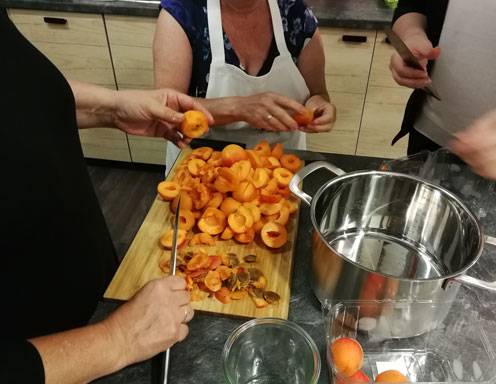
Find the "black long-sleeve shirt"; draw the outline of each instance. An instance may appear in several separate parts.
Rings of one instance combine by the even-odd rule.
[[[1,168],[0,209],[0,290],[1,294],[0,359],[0,383],[44,383],[44,373],[42,361],[37,351],[26,339],[86,325],[114,270],[114,249],[86,168],[77,131],[74,97],[68,83],[56,68],[20,34],[8,18],[4,9],[0,8],[0,164]]]

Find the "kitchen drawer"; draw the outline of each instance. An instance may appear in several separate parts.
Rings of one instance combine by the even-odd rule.
[[[119,130],[111,128],[92,128],[90,129],[83,129],[79,130],[79,134],[83,150],[84,156],[90,158],[103,159],[130,162],[131,160],[126,134]]]
[[[328,28],[320,28],[322,36],[326,59],[325,73],[328,79],[329,92],[365,93],[366,91],[376,35],[376,31],[352,29]],[[343,41],[343,36],[365,38],[366,42],[347,42]]]
[[[163,138],[154,138],[139,136],[128,135],[129,146],[133,162],[151,164],[165,165],[166,147],[167,141]]]
[[[337,110],[337,120],[332,131],[328,133],[312,134],[307,134],[307,146],[308,150],[323,152],[328,152],[344,154],[355,154],[356,147],[363,107],[364,95],[341,92],[332,92],[331,97],[333,102],[336,106]]]

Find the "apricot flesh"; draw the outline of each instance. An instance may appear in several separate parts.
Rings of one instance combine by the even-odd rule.
[[[206,117],[203,112],[195,110],[185,111],[183,120],[180,127],[180,131],[188,138],[197,138],[203,135],[208,132],[208,121]]]

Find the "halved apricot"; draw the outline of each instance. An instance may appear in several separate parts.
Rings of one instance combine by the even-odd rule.
[[[275,222],[283,226],[284,226],[288,223],[290,214],[289,211],[289,210],[286,205],[283,204],[277,216],[279,216],[273,221]]]
[[[190,195],[185,191],[180,192],[181,200],[181,210],[187,210],[191,211],[193,208],[193,202]],[[178,195],[170,204],[170,208],[173,213],[177,212],[176,211],[179,199]]]
[[[261,212],[259,207],[255,204],[251,202],[247,202],[242,205],[249,209],[254,221],[255,222],[260,220],[261,218]]]
[[[270,157],[267,157],[267,162],[268,168],[273,170],[280,167],[281,165],[280,161],[276,158],[272,156],[268,156]]]
[[[188,166],[188,171],[194,176],[199,176],[200,174],[201,169],[207,164],[204,160],[196,158],[194,158],[188,161],[188,163],[187,168]]]
[[[273,147],[271,152],[271,156],[276,157],[274,158],[280,159],[281,157],[284,153],[284,149],[282,144],[280,143],[275,143]]]
[[[287,232],[284,226],[281,225],[274,222],[267,222],[263,227],[261,231],[261,237],[264,244],[271,248],[279,248],[283,246],[287,241]]]
[[[266,140],[262,140],[253,148],[256,153],[260,156],[270,156],[271,154],[271,150],[269,142]]]
[[[192,152],[192,156],[203,159],[203,160],[207,161],[211,156],[213,152],[213,149],[209,147],[201,147],[194,149]]]
[[[200,172],[200,177],[201,183],[202,183],[209,186],[209,187],[213,188],[213,183],[214,183],[217,176],[217,172],[215,168],[207,165],[207,166],[203,168]]]
[[[272,204],[268,203],[262,203],[259,208],[260,208],[261,213],[266,216],[269,216],[277,214],[280,212],[282,205],[281,201],[280,202]]]
[[[210,157],[206,163],[214,167],[218,167],[222,166],[222,153],[219,151],[213,151]]]
[[[218,174],[217,178],[214,183],[215,188],[222,193],[226,193],[235,190],[239,183],[239,180],[237,176],[231,169],[223,167],[218,169]]]
[[[271,193],[277,193],[278,191],[278,187],[277,180],[275,179],[270,179],[267,185],[264,189],[264,191]]]
[[[253,223],[253,218],[248,208],[242,206],[235,212],[230,214],[228,218],[228,222],[230,227],[234,233],[243,233],[247,231],[252,227]]]
[[[245,151],[241,146],[234,144],[230,144],[223,148],[222,153],[222,162],[225,167],[230,167],[235,163],[239,161],[247,159],[247,155]]]
[[[272,204],[280,202],[282,198],[282,196],[276,193],[267,192],[267,191],[263,189],[260,193],[260,200],[261,204],[265,203]]]
[[[282,166],[283,167],[289,170],[294,173],[295,172],[296,172],[300,169],[302,165],[302,161],[295,155],[291,154],[286,154],[282,156],[281,157],[280,161]]]
[[[290,214],[291,214],[295,213],[298,209],[298,202],[292,199],[288,200],[286,200],[282,203],[288,208]]]
[[[225,214],[227,216],[234,212],[241,206],[240,202],[231,197],[226,197],[223,201],[220,207],[220,208]]]
[[[230,278],[232,274],[233,273],[232,268],[229,267],[224,265],[219,265],[216,270],[219,272],[221,280],[224,281]]]
[[[221,287],[218,291],[216,291],[214,295],[217,300],[224,304],[227,304],[231,302],[230,291],[229,289],[225,287]]]
[[[211,197],[210,201],[207,203],[207,207],[218,208],[222,203],[224,199],[224,195],[218,192],[214,192]]]
[[[233,238],[234,234],[234,233],[230,227],[228,226],[226,226],[226,227],[220,236],[221,239],[224,240],[229,240]]]
[[[252,169],[251,163],[247,160],[242,160],[233,164],[230,169],[238,176],[238,181],[242,181],[247,179]]]
[[[240,290],[236,291],[230,292],[230,296],[232,300],[241,300],[248,296],[248,292],[245,290]]]
[[[221,260],[220,256],[215,255],[211,255],[209,256],[210,262],[209,269],[212,270],[216,270],[220,265],[221,267]]]
[[[198,210],[203,208],[207,205],[210,200],[211,196],[209,189],[203,184],[199,184],[196,188],[191,191],[191,194],[193,202],[194,207]]]
[[[222,283],[219,272],[215,271],[209,271],[204,281],[205,286],[212,292],[216,292],[220,290],[222,286]]]
[[[196,221],[194,216],[192,212],[190,210],[180,209],[179,216],[179,228],[188,231],[194,227]]]
[[[251,201],[257,197],[257,190],[251,181],[242,181],[235,190],[232,195],[234,199],[240,202],[247,202]]]
[[[288,186],[293,176],[292,172],[285,168],[280,167],[275,169],[274,168],[273,175],[274,179],[276,180],[279,186],[284,187]]]
[[[179,184],[175,182],[167,181],[163,181],[158,184],[157,189],[158,194],[165,200],[168,201],[172,200],[178,196],[180,192],[181,188]]]
[[[269,175],[266,169],[262,168],[256,168],[252,177],[252,181],[255,187],[258,188],[262,188],[266,186],[269,181]]]
[[[304,127],[312,123],[312,122],[314,118],[314,113],[312,109],[306,108],[305,107],[305,111],[302,113],[297,113],[293,114],[293,118],[297,123],[300,127]]]
[[[210,260],[208,256],[205,252],[201,251],[199,251],[195,253],[194,252],[193,256],[190,261],[188,261],[186,266],[189,271],[193,271],[204,268],[208,268],[210,264]]]
[[[195,110],[191,110],[184,113],[183,121],[181,123],[180,130],[186,137],[193,138],[197,138],[208,132],[208,121],[206,117],[203,112]]]
[[[249,244],[253,242],[255,238],[255,232],[253,228],[249,228],[246,232],[242,233],[238,233],[234,235],[234,239],[240,243],[245,244]]]
[[[246,152],[248,159],[254,169],[263,167],[263,162],[259,155],[256,151],[252,150],[247,150],[244,152]]]
[[[173,235],[173,231],[174,230],[170,229],[160,238],[160,243],[163,247],[167,249],[171,249],[172,247]],[[186,235],[187,233],[186,231],[182,229],[178,229],[177,240],[177,244],[178,248],[181,244],[183,244],[186,239]]]
[[[215,245],[215,238],[213,238],[210,234],[202,232],[199,233],[195,234],[194,234],[192,238],[189,242],[189,246],[202,245],[206,245],[211,246]]]
[[[226,225],[226,217],[224,213],[220,210],[212,207],[207,207],[202,216],[198,222],[198,228],[203,232],[207,233],[211,235],[215,235],[219,234],[223,232]]]
[[[263,227],[265,223],[263,220],[255,221],[252,227],[254,229],[255,233],[259,233]]]

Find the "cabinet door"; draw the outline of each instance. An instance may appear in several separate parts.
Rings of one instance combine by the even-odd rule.
[[[49,58],[68,79],[79,80],[115,89],[115,81],[102,16],[98,15],[44,11],[18,10],[10,10],[9,15],[20,31],[43,53]],[[79,133],[85,157],[130,161],[129,149],[126,134],[118,130],[109,128],[81,129]]]
[[[407,138],[403,138],[392,147],[391,141],[400,129],[406,103],[412,91],[407,88],[397,85],[392,78],[389,68],[390,59],[393,49],[385,40],[385,34],[378,33],[376,41],[367,93],[357,149],[357,154],[362,155],[392,158],[404,156],[406,154]]]
[[[326,56],[326,81],[332,102],[337,106],[337,120],[332,131],[328,133],[307,135],[307,145],[309,150],[347,154],[355,154],[363,107],[376,33],[375,31],[353,29],[321,28],[321,32]],[[361,42],[345,41],[347,40],[362,40]]]
[[[155,29],[156,19],[152,18],[146,18],[106,15],[105,17],[110,47],[112,55],[118,89],[152,89],[154,85],[153,75],[152,43]],[[163,138],[151,138],[128,135],[131,156],[133,162],[157,164],[165,164],[166,143]]]

